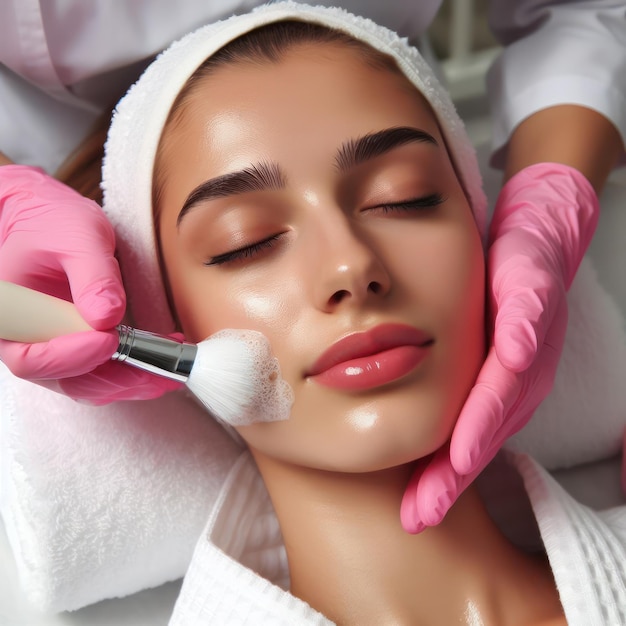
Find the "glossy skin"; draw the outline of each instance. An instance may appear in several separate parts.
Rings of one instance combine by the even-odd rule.
[[[365,472],[396,466],[429,455],[447,440],[484,357],[484,253],[468,202],[456,175],[431,108],[401,75],[366,64],[355,51],[328,44],[321,48],[304,43],[276,64],[236,64],[221,68],[201,84],[189,103],[176,132],[166,136],[163,155],[163,193],[157,225],[164,263],[174,303],[186,337],[195,342],[222,328],[251,328],[267,335],[295,398],[290,420],[246,426],[238,430],[254,452],[300,466],[346,472]],[[382,324],[409,325],[431,340],[415,366],[397,370],[400,374],[373,376],[362,389],[338,388],[310,375],[317,360],[335,343],[351,334],[374,330]],[[382,153],[346,167],[338,166],[337,152],[350,141],[398,127],[417,129],[431,136],[425,140],[404,139]],[[206,180],[254,167],[263,173],[270,186],[196,202],[176,223],[189,195]]]

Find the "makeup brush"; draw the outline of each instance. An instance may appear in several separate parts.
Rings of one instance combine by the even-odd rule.
[[[268,339],[257,331],[228,329],[217,332],[198,344],[176,341],[170,338],[124,325],[116,327],[119,337],[119,345],[112,359],[166,378],[183,382],[199,400],[214,416],[232,426],[246,425],[255,422],[288,419],[292,401],[291,387],[281,378],[278,360],[273,356]],[[0,280],[0,338],[25,343],[43,342],[67,334],[93,330],[84,320],[73,303],[24,287]]]

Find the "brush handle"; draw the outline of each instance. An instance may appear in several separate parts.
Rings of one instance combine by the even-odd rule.
[[[0,338],[27,343],[45,342],[62,335],[91,330],[93,330],[82,317],[73,303],[28,288],[4,281],[0,281]]]
[[[73,303],[24,287],[0,280],[0,339],[31,343],[44,342],[63,335],[84,331],[93,330],[81,316]],[[172,380],[187,382],[194,364],[197,352],[197,345],[179,342],[167,337],[123,325],[116,327],[119,337],[118,350],[111,356],[112,360],[124,362],[132,366]]]

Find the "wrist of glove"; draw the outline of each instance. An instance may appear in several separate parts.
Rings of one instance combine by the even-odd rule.
[[[599,203],[597,195],[587,178],[574,168],[556,163],[540,163],[525,168],[512,177],[503,187],[498,197],[489,231],[489,240],[492,245],[511,232],[528,235],[523,241],[527,243],[533,239],[542,245],[543,261],[549,262],[554,272],[560,273],[566,290],[568,290],[596,229],[599,215]],[[514,246],[531,257],[534,251],[523,246]]]

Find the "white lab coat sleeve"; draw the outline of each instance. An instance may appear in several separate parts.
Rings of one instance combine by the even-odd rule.
[[[40,166],[52,173],[85,136],[100,113],[108,109],[119,98],[152,58],[176,39],[204,24],[248,11],[264,0],[134,0],[126,2],[118,0],[0,0],[0,149],[16,162]],[[431,21],[442,0],[419,0],[419,11],[415,11],[415,1],[397,0],[315,0],[318,4],[338,5],[371,18],[409,37],[422,33]]]
[[[234,13],[246,11],[258,4],[260,0],[223,0],[216,2],[201,0],[144,0],[105,2],[93,0],[4,0],[0,4],[0,149],[16,162],[41,166],[52,174],[87,134],[100,113],[110,108],[136,78],[151,59],[171,42],[203,24],[221,19]]]
[[[575,2],[530,0],[491,0],[489,10],[490,27],[504,49],[488,73],[487,86],[492,112],[493,127],[492,166],[503,167],[507,143],[513,130],[527,117],[542,109],[561,104],[574,104],[590,108],[602,114],[614,124],[624,140],[626,136],[626,2],[610,0],[592,0]]]

